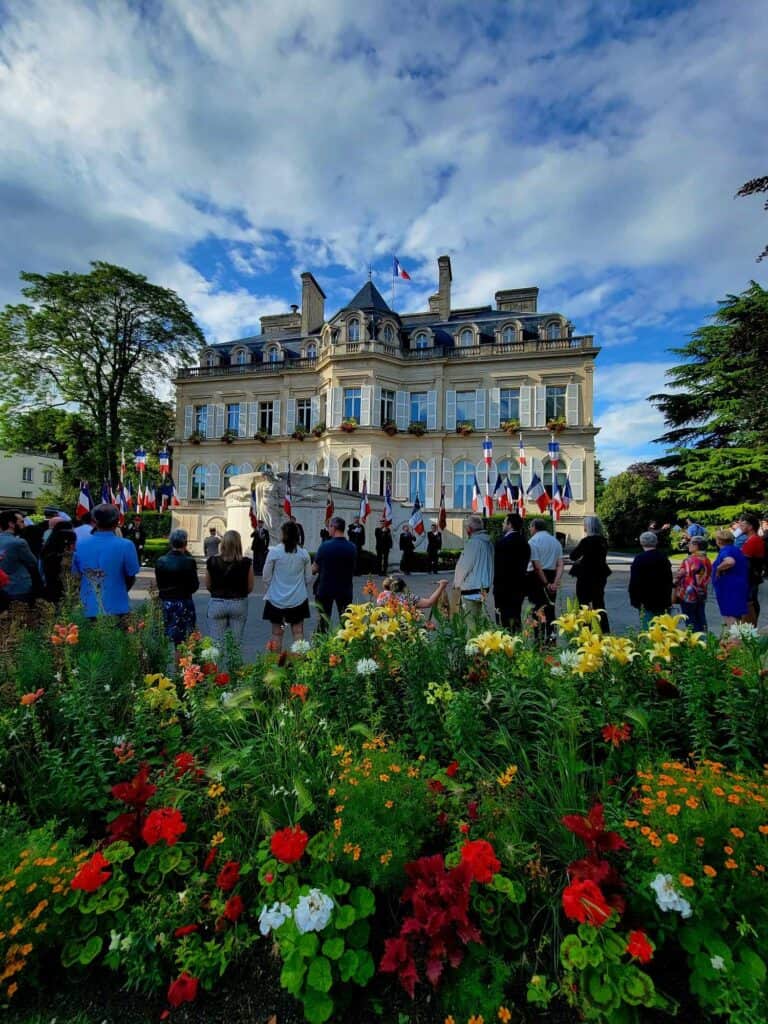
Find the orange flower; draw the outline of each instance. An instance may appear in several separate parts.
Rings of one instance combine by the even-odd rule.
[[[506,1006],[501,1006],[498,1011],[497,1015],[499,1020],[502,1021],[502,1024],[507,1024],[511,1019],[511,1013]]]
[[[685,802],[687,807],[691,809],[698,809],[700,801],[695,797],[689,797]]]
[[[738,866],[737,862],[731,858],[726,860],[724,865],[727,869],[732,870],[736,869]]]
[[[633,819],[629,819],[624,821],[624,826],[629,829],[633,829],[639,827],[639,822]]]
[[[718,787],[714,787],[712,791],[714,795],[719,796],[725,796],[725,792],[721,787],[717,786]]]
[[[644,836],[648,836],[651,832],[651,830],[649,826],[642,826],[640,830],[641,834]]]
[[[695,837],[695,842],[696,846],[700,848],[704,846],[705,842],[704,837],[700,836],[696,836],[698,837]]]
[[[727,800],[730,804],[737,805],[741,803],[741,798],[737,795],[733,793],[728,795]]]
[[[329,666],[334,667],[338,666],[342,660],[341,656],[332,653],[329,657]]]
[[[682,873],[678,876],[681,884],[685,887],[690,887],[694,886],[694,879],[690,876],[686,874]]]
[[[677,835],[673,833],[668,833],[666,836],[667,842],[673,845],[677,844],[679,840]]]
[[[706,864],[703,867],[703,872],[707,877],[712,878],[717,877],[717,872],[715,868],[710,865]]]
[[[724,852],[728,855],[732,855],[734,852],[733,848],[729,845],[725,845],[723,848]]]
[[[740,828],[736,827],[731,827],[730,832],[735,838],[740,839],[744,838],[745,833]]]
[[[290,687],[290,691],[291,699],[297,697],[301,699],[302,703],[306,702],[309,689],[308,685],[300,684],[292,684]]]
[[[671,816],[677,816],[679,813],[681,808],[679,804],[669,804],[666,808],[666,813]]]
[[[768,824],[764,824],[759,826],[758,825],[758,830],[761,834],[766,835],[768,835]]]
[[[41,688],[36,691],[25,694],[20,698],[20,705],[27,706],[34,704],[45,694],[45,690]]]

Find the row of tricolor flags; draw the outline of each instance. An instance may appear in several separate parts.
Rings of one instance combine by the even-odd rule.
[[[97,499],[91,492],[88,481],[81,481],[76,509],[77,518],[87,515],[96,504],[114,504],[119,510],[121,524],[130,512],[153,511],[163,511],[180,504],[173,479],[170,474],[170,452],[165,448],[157,454],[162,481],[156,486],[149,482],[143,482],[147,466],[147,451],[141,446],[134,452],[133,463],[139,478],[135,491],[130,480],[126,480],[127,466],[124,449],[121,454],[119,481],[115,489],[107,479],[103,480]]]

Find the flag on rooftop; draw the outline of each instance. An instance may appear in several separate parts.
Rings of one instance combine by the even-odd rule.
[[[410,274],[403,268],[398,259],[394,256],[393,271],[393,276],[406,280],[411,280]]]

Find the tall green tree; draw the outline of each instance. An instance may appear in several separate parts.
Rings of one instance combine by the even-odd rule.
[[[759,193],[764,193],[768,192],[768,176],[763,176],[749,181],[742,185],[736,194],[739,197],[750,196]],[[767,245],[757,258],[757,263],[768,257],[768,247]],[[764,209],[768,212],[768,199],[764,205]]]
[[[11,406],[5,405],[0,408],[0,450],[13,452],[34,451],[55,456],[63,461],[62,485],[74,485],[81,479],[97,480],[99,475],[99,468],[94,449],[96,438],[88,418],[74,412],[54,407],[41,408],[27,412],[19,412]]]
[[[51,405],[51,396],[63,403],[77,403],[95,434],[94,451],[100,474],[115,480],[126,404],[132,394],[145,390],[145,380],[156,387],[173,376],[177,363],[203,344],[203,335],[186,305],[174,291],[150,283],[144,276],[105,262],[94,262],[90,273],[21,274],[25,303],[8,306],[0,315],[0,382],[8,400]]]
[[[741,295],[729,295],[721,301],[712,323],[696,329],[687,345],[670,350],[683,360],[666,374],[674,390],[649,396],[663,413],[668,429],[657,441],[668,446],[667,454],[656,463],[669,469],[661,493],[682,507],[730,504],[762,497],[768,488],[768,292],[754,281]]]
[[[655,520],[661,525],[672,518],[675,510],[661,496],[663,478],[658,468],[646,463],[637,463],[625,471],[609,479],[597,504],[597,511],[606,529],[610,543],[615,546],[637,548],[640,534],[647,529],[650,522]]]

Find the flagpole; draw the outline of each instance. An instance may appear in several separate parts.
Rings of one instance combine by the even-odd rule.
[[[393,255],[392,260],[392,289],[391,308],[394,312],[395,296],[395,280],[396,276],[395,271],[395,259]]]

